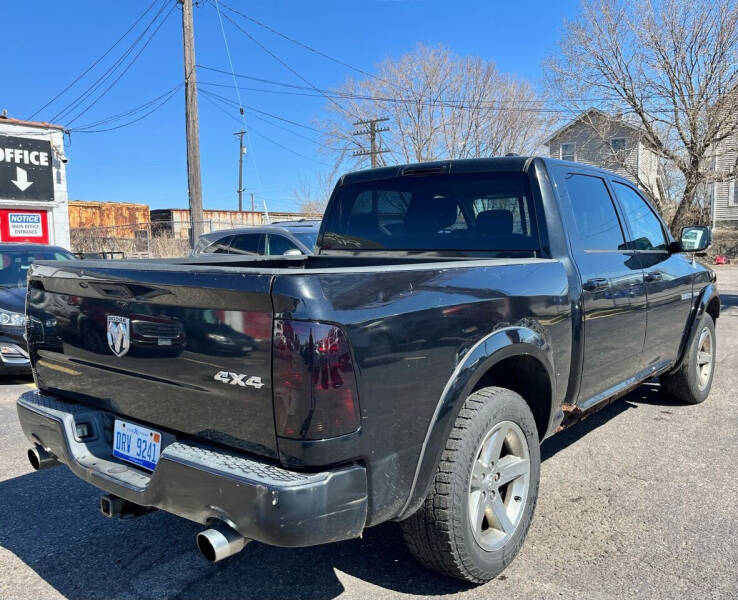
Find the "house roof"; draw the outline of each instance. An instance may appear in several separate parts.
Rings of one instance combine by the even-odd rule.
[[[601,110],[594,107],[591,107],[583,112],[575,118],[565,124],[543,141],[543,144],[548,145],[555,138],[559,136],[571,127],[578,123],[588,116],[595,115],[618,122],[618,124],[636,131],[640,131],[640,128],[626,121],[619,117],[611,115]]]
[[[64,130],[63,126],[46,122],[41,122],[22,120],[9,117],[5,115],[0,115],[0,123],[5,123],[23,126],[37,127],[40,128],[51,129]]]

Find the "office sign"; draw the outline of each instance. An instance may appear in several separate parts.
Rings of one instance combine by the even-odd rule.
[[[0,135],[0,199],[54,201],[52,154],[50,141],[30,138]]]

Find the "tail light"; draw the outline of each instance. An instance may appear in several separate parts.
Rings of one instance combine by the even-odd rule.
[[[348,340],[341,329],[333,325],[311,322],[277,320],[274,325],[273,340],[273,388],[277,436],[309,440],[333,437],[356,431],[359,427],[360,419],[356,380]]]

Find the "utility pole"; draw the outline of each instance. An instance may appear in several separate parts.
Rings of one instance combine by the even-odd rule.
[[[379,154],[389,152],[387,149],[379,149],[377,146],[377,134],[383,132],[389,131],[389,127],[384,127],[378,128],[377,124],[381,122],[389,121],[389,117],[371,119],[354,122],[354,126],[359,126],[364,125],[369,127],[353,133],[354,136],[364,135],[368,135],[370,140],[370,150],[363,150],[354,152],[352,156],[365,156],[369,155],[371,158],[371,167],[374,168],[378,166],[378,161],[377,159]]]
[[[182,6],[182,18],[184,61],[185,81],[187,161],[189,206],[190,210],[191,236],[191,243],[193,247],[204,228],[199,147],[199,131],[195,52],[194,41],[193,9],[192,0],[178,0]]]
[[[255,210],[254,193],[252,192],[250,193],[251,199],[251,211],[254,212]]]
[[[238,209],[240,213],[243,209],[242,207],[243,179],[243,156],[245,153],[245,149],[243,143],[243,138],[246,133],[245,129],[240,131],[233,134],[239,136],[239,167],[238,190]]]

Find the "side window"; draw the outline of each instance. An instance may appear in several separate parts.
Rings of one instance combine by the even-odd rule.
[[[634,189],[624,184],[613,182],[613,189],[622,206],[625,217],[630,227],[632,239],[629,240],[628,247],[632,249],[666,251],[667,243],[661,223],[650,207]]]
[[[263,254],[264,250],[264,234],[241,234],[239,235],[234,235],[230,245],[230,254],[249,254],[251,255]]]
[[[268,255],[283,255],[286,251],[295,249],[299,250],[296,245],[282,235],[270,234],[268,237]]]
[[[204,253],[222,253],[227,254],[229,251],[229,246],[233,236],[226,236],[217,240],[203,250]]]
[[[584,250],[621,250],[625,248],[623,232],[612,200],[603,179],[593,176],[569,173],[565,180],[567,190],[570,200],[577,232]]]

